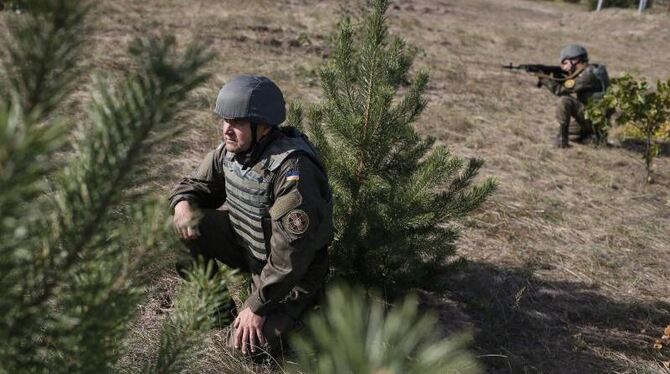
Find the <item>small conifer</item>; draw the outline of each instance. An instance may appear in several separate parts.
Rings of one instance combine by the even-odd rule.
[[[320,72],[323,94],[321,102],[308,112],[305,121],[298,105],[293,108],[289,123],[304,128],[324,159],[335,196],[335,212],[336,236],[330,251],[336,274],[346,279],[384,288],[388,291],[405,289],[412,286],[428,287],[443,267],[448,257],[454,254],[458,231],[451,223],[478,208],[495,189],[495,182],[489,178],[473,187],[473,180],[483,163],[480,159],[463,160],[450,154],[445,147],[435,145],[435,139],[420,137],[414,126],[427,103],[423,96],[428,83],[428,74],[424,72],[412,73],[411,68],[417,51],[400,38],[389,36],[386,14],[389,0],[374,0],[371,11],[365,15],[360,23],[354,23],[347,17],[341,20],[338,32],[334,37],[331,55]]]

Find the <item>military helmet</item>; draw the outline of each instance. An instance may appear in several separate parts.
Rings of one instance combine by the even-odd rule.
[[[581,57],[585,60],[589,59],[587,51],[583,46],[576,44],[570,44],[564,48],[560,53],[560,63],[563,63],[564,60],[569,59]]]
[[[286,118],[285,102],[281,91],[277,85],[270,79],[262,76],[240,75],[233,78],[224,85],[219,92],[214,111],[216,114],[225,119],[247,119],[255,123],[264,123],[273,126],[281,124]]]

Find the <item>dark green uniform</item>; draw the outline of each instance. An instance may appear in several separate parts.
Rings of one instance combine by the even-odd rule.
[[[559,97],[556,116],[560,126],[560,137],[566,141],[570,136],[574,140],[590,136],[593,132],[592,124],[584,118],[584,112],[585,106],[590,98],[601,99],[606,87],[607,83],[595,73],[595,69],[600,68],[605,68],[594,64],[589,64],[575,77],[564,82],[545,79],[542,80],[542,84],[546,87],[554,94]],[[570,126],[570,119],[575,118],[576,126]]]
[[[327,177],[315,151],[297,130],[273,128],[250,152],[240,155],[227,152],[223,145],[206,155],[197,171],[192,177],[182,179],[175,187],[170,198],[172,208],[180,201],[187,200],[202,210],[203,216],[199,224],[200,235],[197,239],[184,241],[194,256],[201,255],[207,258],[215,258],[232,267],[252,274],[252,293],[244,304],[256,314],[266,317],[263,330],[266,337],[271,344],[294,326],[306,308],[313,304],[324,283],[328,270],[327,247],[333,236],[332,199]]]

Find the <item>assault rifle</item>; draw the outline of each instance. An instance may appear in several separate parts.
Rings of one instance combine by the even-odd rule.
[[[502,69],[517,70],[523,70],[527,72],[535,75],[539,78],[544,78],[559,81],[565,80],[568,76],[565,71],[562,70],[560,66],[554,65],[531,64],[527,64],[513,65],[511,63],[508,65],[502,65]]]

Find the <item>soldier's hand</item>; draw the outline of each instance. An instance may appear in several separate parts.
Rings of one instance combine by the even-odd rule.
[[[256,353],[256,348],[266,344],[266,340],[262,330],[265,320],[265,316],[260,316],[254,313],[247,307],[242,310],[235,320],[232,326],[235,328],[234,339],[234,344],[236,349],[241,349],[243,354],[252,353]]]
[[[186,200],[178,202],[174,209],[173,225],[179,237],[183,239],[192,240],[197,238],[201,235],[197,227],[198,221],[198,215],[195,209],[191,207],[190,203]]]

